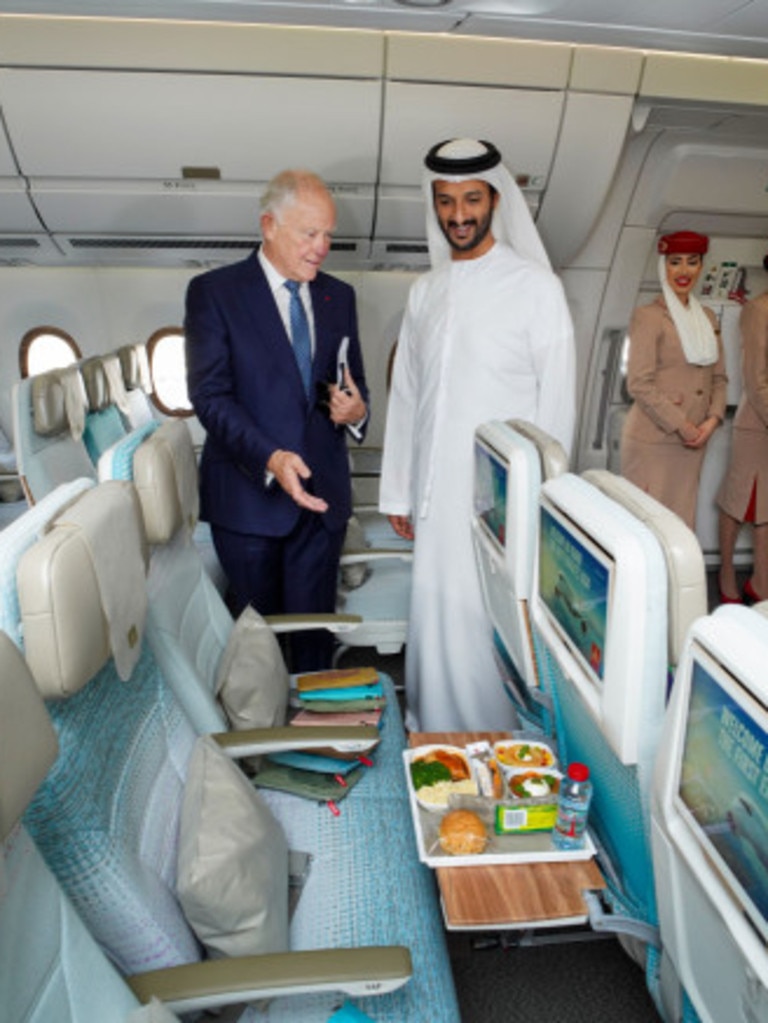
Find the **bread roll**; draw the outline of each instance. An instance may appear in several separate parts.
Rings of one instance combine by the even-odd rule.
[[[481,853],[485,850],[488,840],[486,828],[478,814],[472,811],[459,809],[450,811],[442,818],[439,829],[439,842],[442,849],[452,855],[473,855]]]

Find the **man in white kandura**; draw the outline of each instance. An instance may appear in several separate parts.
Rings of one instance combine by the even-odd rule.
[[[461,139],[438,144],[427,153],[424,188],[427,205],[427,233],[432,269],[412,285],[398,343],[387,415],[379,506],[400,536],[415,538],[410,624],[406,654],[406,726],[415,730],[514,728],[515,716],[493,656],[492,627],[484,607],[471,539],[475,427],[492,419],[520,418],[539,426],[570,450],[575,418],[575,357],[572,324],[561,284],[555,276],[521,192],[502,163],[499,151],[489,142]]]

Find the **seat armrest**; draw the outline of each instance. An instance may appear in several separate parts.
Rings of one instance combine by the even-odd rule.
[[[275,633],[284,633],[305,630],[325,629],[333,633],[342,633],[352,631],[363,621],[362,617],[354,614],[336,613],[306,613],[298,614],[266,615],[263,619]]]
[[[249,756],[297,750],[320,752],[330,751],[330,755],[349,754],[363,754],[372,750],[380,740],[380,734],[376,725],[342,726],[317,725],[310,728],[302,728],[289,726],[216,733],[211,736],[223,751],[233,759]]]
[[[343,553],[340,560],[342,566],[358,563],[390,559],[396,559],[407,562],[412,561],[413,555],[412,550],[399,548],[363,548],[358,551],[348,550]]]
[[[369,946],[360,948],[302,951],[212,960],[134,975],[127,981],[141,1003],[148,1003],[154,995],[176,1013],[187,1013],[217,1006],[245,1003],[261,999],[326,991],[339,991],[352,996],[381,995],[393,991],[407,983],[412,974],[411,956],[407,948],[400,946]]]

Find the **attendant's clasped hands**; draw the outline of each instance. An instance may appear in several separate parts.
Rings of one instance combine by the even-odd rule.
[[[687,420],[679,431],[683,442],[684,446],[696,449],[704,447],[719,424],[719,419],[715,416],[710,416],[698,426],[697,426]]]

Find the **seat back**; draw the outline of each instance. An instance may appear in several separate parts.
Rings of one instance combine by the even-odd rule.
[[[199,734],[226,729],[226,719],[215,695],[216,670],[232,628],[232,618],[191,537],[196,530],[198,509],[197,472],[191,436],[185,423],[173,419],[161,425],[155,422],[133,431],[102,456],[98,469],[103,478],[133,480],[139,496],[146,534],[152,549],[148,579],[149,606],[147,634],[165,677]]]
[[[667,664],[667,570],[660,545],[647,526],[591,484],[569,473],[543,484],[540,496],[538,587],[534,603],[534,630],[540,668],[548,673],[555,704],[556,728],[562,763],[582,761],[590,767],[594,791],[589,825],[605,853],[610,894],[615,908],[654,929],[657,919],[650,848],[650,796],[652,771],[665,707]]]
[[[554,721],[550,698],[536,662],[530,621],[531,605],[536,583],[534,568],[538,529],[538,497],[542,481],[556,476],[567,469],[567,457],[560,443],[532,425],[521,421],[494,421],[478,428],[475,439],[475,489],[472,537],[484,601],[494,628],[499,662],[506,685],[521,721],[530,728],[553,735]]]
[[[702,550],[695,533],[676,515],[658,501],[624,478],[606,470],[587,470],[582,477],[624,507],[651,529],[660,544],[666,564],[668,600],[667,634],[669,675],[671,681],[690,627],[693,622],[707,613],[707,589],[706,568]]]
[[[118,355],[92,357],[79,363],[84,382],[88,401],[88,408],[83,439],[92,462],[97,465],[101,455],[128,432],[127,418],[128,405]]]
[[[149,397],[152,391],[151,375],[146,347],[144,344],[122,345],[116,352],[120,365],[126,396],[128,425],[132,430],[144,425],[154,419],[154,413]]]
[[[111,481],[85,492],[20,559],[17,574],[26,656],[38,687],[45,696],[59,738],[60,756],[40,788],[24,819],[43,856],[93,934],[124,972],[189,962],[199,957],[199,947],[180,910],[174,890],[176,872],[175,851],[184,772],[196,735],[166,686],[144,640],[140,607],[125,590],[125,573],[143,561],[138,504],[131,484]],[[134,665],[123,682],[111,652],[116,635],[123,637]],[[82,521],[95,520],[102,531],[100,540],[91,542]],[[109,535],[121,538],[116,561],[110,556]]]
[[[59,485],[80,477],[95,478],[96,473],[82,438],[85,421],[87,399],[79,371],[75,366],[64,370],[57,370],[24,379],[15,384],[12,392],[14,440],[18,470],[29,504],[34,504]]]
[[[3,868],[3,884],[0,893],[0,1001],[6,1023],[46,1023],[54,1019],[83,1023],[96,1019],[105,1023],[122,1023],[139,1003],[89,934],[46,865],[19,819],[57,755],[56,735],[26,663],[10,638],[0,631],[0,858]]]
[[[768,655],[768,619],[754,609],[725,605],[692,625],[680,660],[661,739],[652,799],[652,835],[662,941],[684,991],[683,1011],[707,1023],[733,1018],[756,1021],[768,1018],[768,759],[768,689],[765,666]],[[679,1004],[665,1005],[669,1019],[680,1014]]]

